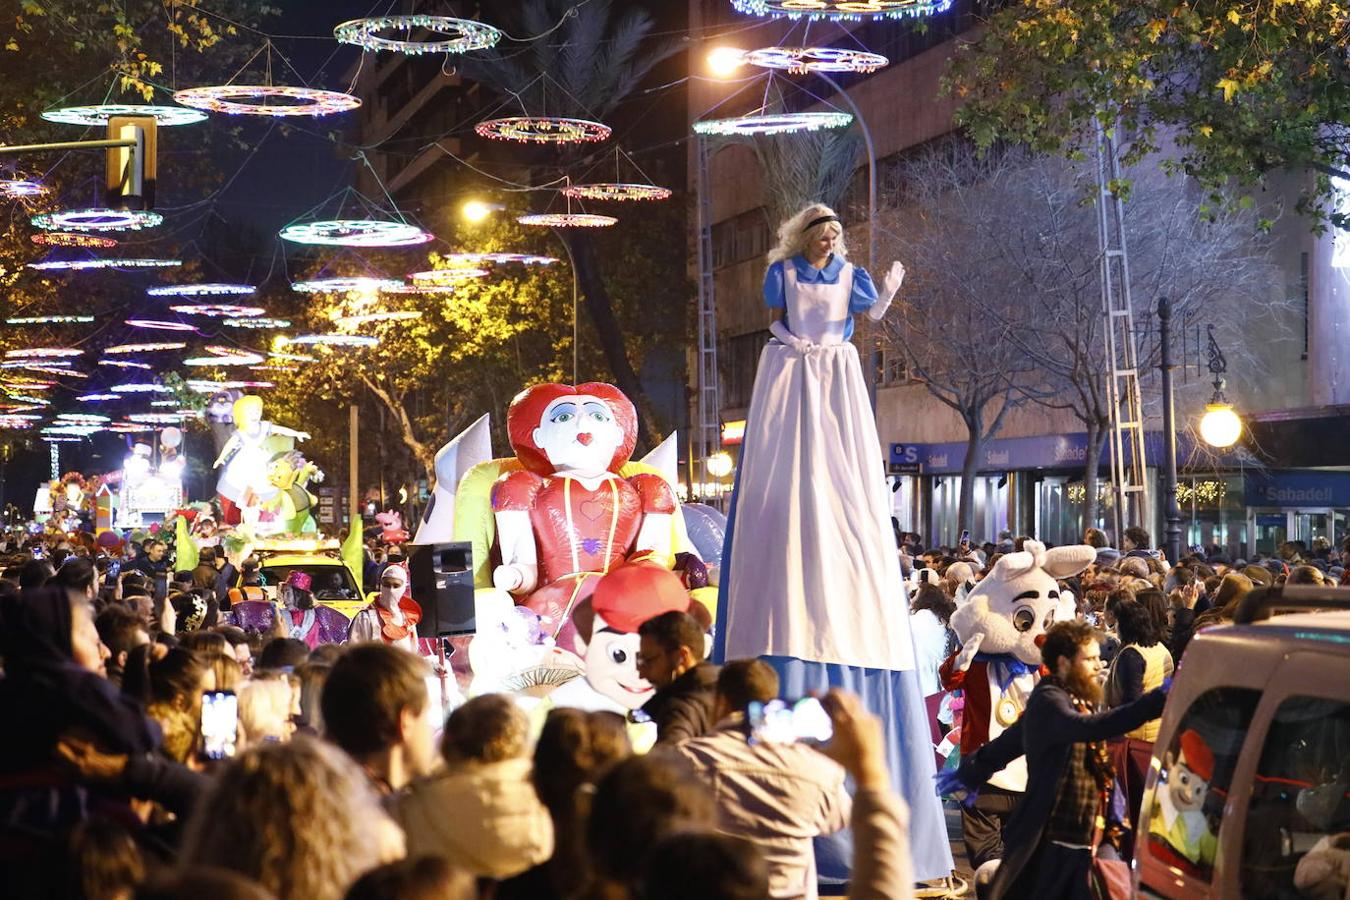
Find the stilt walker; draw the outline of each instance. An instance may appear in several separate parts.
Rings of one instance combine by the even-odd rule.
[[[946,877],[953,868],[942,808],[933,786],[934,760],[929,727],[919,685],[879,440],[856,348],[849,342],[855,313],[880,319],[900,286],[905,268],[894,262],[879,291],[866,271],[847,263],[841,221],[830,208],[814,203],[781,225],[763,288],[767,306],[783,311],[759,360],[727,529],[714,656],[720,660],[763,656],[779,672],[785,697],[840,688],[856,693],[884,722],[891,777],[911,809],[910,838],[916,878]],[[822,878],[848,878],[851,850],[817,841],[818,866]]]

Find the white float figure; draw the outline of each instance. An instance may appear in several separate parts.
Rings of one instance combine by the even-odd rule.
[[[763,657],[779,671],[784,696],[795,697],[841,687],[860,695],[870,710],[883,718],[891,774],[910,807],[915,877],[924,880],[948,875],[953,867],[941,806],[933,790],[934,758],[926,712],[920,692],[878,436],[856,348],[849,341],[857,312],[879,321],[904,278],[903,265],[892,263],[879,293],[868,273],[847,262],[840,219],[826,205],[812,204],[781,225],[764,283],[766,305],[783,313],[760,357],[732,499],[720,583],[715,659]],[[821,876],[847,879],[849,854],[842,850],[839,860],[820,858]]]
[[[236,429],[229,437],[212,467],[223,468],[217,483],[225,524],[240,524],[242,510],[274,496],[279,490],[268,482],[267,475],[270,461],[274,453],[292,449],[294,441],[308,440],[309,434],[277,425],[263,418],[263,400],[255,395],[246,395],[233,402],[232,416]]]

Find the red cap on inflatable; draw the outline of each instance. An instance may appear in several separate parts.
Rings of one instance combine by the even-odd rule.
[[[669,611],[687,611],[690,604],[690,597],[677,575],[658,565],[643,563],[622,565],[602,577],[597,584],[590,600],[595,614],[603,618],[607,625],[623,633],[635,633],[641,624],[650,619]]]
[[[554,401],[564,396],[586,395],[598,397],[608,404],[624,434],[624,442],[619,446],[609,467],[610,471],[617,472],[630,459],[636,444],[637,416],[635,408],[629,399],[615,386],[603,383],[586,383],[575,386],[553,383],[535,385],[518,394],[512,401],[507,414],[508,436],[512,447],[523,466],[530,471],[543,475],[553,474],[555,468],[533,438],[533,431],[539,426],[545,410]]]
[[[1194,772],[1207,782],[1213,779],[1215,761],[1212,751],[1200,734],[1192,729],[1188,729],[1180,736],[1180,744],[1187,768]]]

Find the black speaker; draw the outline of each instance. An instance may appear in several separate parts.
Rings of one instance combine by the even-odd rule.
[[[424,545],[406,545],[413,598],[422,606],[422,617],[417,626],[418,637],[427,638],[472,634],[476,632],[472,545],[468,542],[450,542]]]

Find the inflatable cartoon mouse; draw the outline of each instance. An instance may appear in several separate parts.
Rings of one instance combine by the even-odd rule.
[[[944,688],[963,691],[960,750],[963,757],[973,753],[1018,720],[1041,672],[1040,641],[1061,607],[1058,579],[1078,574],[1095,560],[1095,551],[1086,544],[1048,549],[1038,541],[1026,540],[1022,551],[1001,555],[989,574],[972,589],[949,621],[962,646],[939,669]],[[1022,793],[1026,788],[1025,757],[1020,757],[989,780],[989,785],[1004,792]],[[976,867],[1001,855],[996,839],[984,847],[971,846],[972,864]],[[966,832],[986,833],[988,828],[998,826],[1001,816],[991,810],[982,810],[978,806],[967,814],[996,821],[981,821]]]

